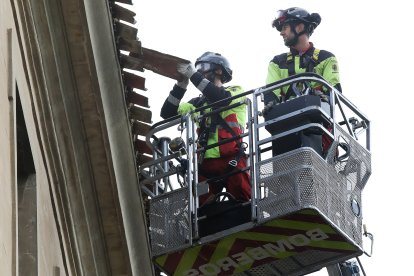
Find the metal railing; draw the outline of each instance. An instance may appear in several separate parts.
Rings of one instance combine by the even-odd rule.
[[[318,75],[311,73],[304,73],[255,89],[243,93],[234,97],[201,107],[183,116],[176,116],[153,125],[146,138],[146,142],[154,153],[154,160],[141,165],[139,169],[145,179],[141,183],[141,188],[150,198],[150,204],[154,203],[159,208],[172,208],[177,201],[187,206],[179,206],[180,214],[186,213],[185,218],[180,222],[174,222],[174,214],[164,222],[171,224],[177,223],[179,229],[184,229],[183,239],[159,242],[162,246],[153,249],[153,254],[158,255],[170,250],[190,246],[200,239],[198,225],[198,210],[199,206],[198,197],[205,192],[208,181],[198,182],[198,157],[200,153],[214,147],[240,139],[247,139],[249,145],[248,160],[248,165],[245,169],[250,171],[250,176],[252,188],[251,209],[252,213],[252,224],[258,223],[257,203],[264,198],[263,192],[259,186],[260,180],[260,169],[257,165],[273,157],[267,153],[272,147],[264,147],[279,138],[307,129],[317,129],[333,142],[326,156],[320,156],[340,173],[346,170],[346,165],[336,165],[341,144],[339,140],[344,139],[343,147],[347,148],[345,144],[356,143],[369,153],[370,147],[370,121],[342,94]],[[323,86],[329,96],[329,103],[326,109],[321,106],[313,106],[289,112],[282,116],[266,120],[261,111],[264,107],[263,96],[277,89],[297,83],[309,83],[314,82]],[[211,145],[200,147],[197,143],[197,127],[202,119],[241,105],[245,105],[247,109],[247,120],[246,131],[242,135],[221,141]],[[279,123],[312,110],[317,110],[324,119],[326,123],[318,123],[310,122],[272,135],[264,130],[268,125]],[[177,131],[180,136],[185,136],[185,150],[173,152],[167,147],[171,137],[176,136]],[[154,219],[162,219],[163,214],[172,210],[161,210],[160,214],[155,214]],[[186,200],[175,199],[178,193],[186,193]],[[233,104],[226,106],[220,106],[221,102],[231,100]],[[370,167],[364,180],[360,187],[361,191],[370,173]],[[366,130],[364,140],[358,140],[362,130]],[[162,237],[162,229],[152,231],[154,236],[159,232]],[[177,182],[171,179],[172,175],[177,175]],[[304,95],[309,94],[309,89],[304,91]],[[162,198],[164,204],[158,204]],[[171,201],[166,200],[171,194]],[[236,100],[245,97],[240,102]],[[176,240],[182,240],[177,244]]]

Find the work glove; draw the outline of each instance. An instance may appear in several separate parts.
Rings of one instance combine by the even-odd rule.
[[[314,94],[315,96],[319,96],[320,97],[322,102],[329,102],[328,96],[321,91],[319,90],[314,90]]]
[[[184,64],[182,63],[177,65],[177,71],[181,74],[189,79],[196,71],[192,63]]]
[[[183,89],[187,89],[187,87],[189,83],[189,80],[186,76],[183,80],[179,81],[177,81],[176,85]]]
[[[263,109],[259,115],[264,116],[268,115],[267,114],[272,108],[275,104],[275,101],[271,101],[269,102],[265,105]]]

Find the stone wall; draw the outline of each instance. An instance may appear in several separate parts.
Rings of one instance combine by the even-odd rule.
[[[33,105],[30,93],[30,87],[18,37],[18,33],[13,16],[13,1],[0,1],[0,123],[1,127],[0,136],[0,183],[1,187],[0,200],[0,275],[65,275],[65,271],[55,217],[53,211],[50,193],[50,187],[45,168],[41,150],[41,146],[32,109]]]
[[[113,31],[112,15],[107,2],[75,0],[8,0],[0,2],[0,126],[0,222],[0,275],[100,275],[153,275],[153,269],[149,252],[149,243],[141,195],[138,186],[138,178],[121,74]]]

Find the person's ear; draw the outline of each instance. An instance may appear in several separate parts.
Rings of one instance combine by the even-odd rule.
[[[305,30],[305,25],[302,23],[298,23],[300,24],[297,24],[295,28],[296,28],[297,33],[300,33]]]

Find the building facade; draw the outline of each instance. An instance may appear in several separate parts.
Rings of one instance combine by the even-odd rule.
[[[0,120],[2,126],[0,134],[0,222],[0,275],[153,275],[153,269],[150,258],[146,222],[142,199],[139,189],[134,146],[131,137],[131,123],[125,101],[125,92],[113,29],[113,13],[108,2],[87,0],[6,0],[0,2]]]

